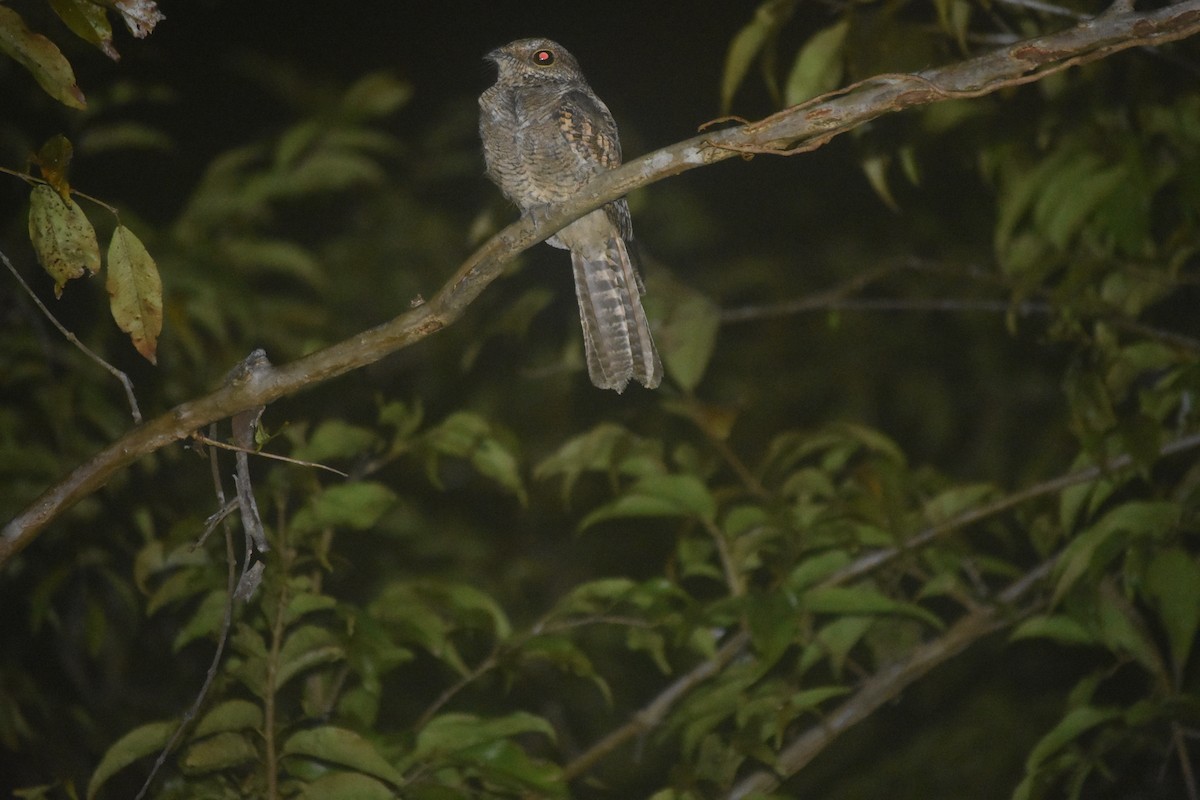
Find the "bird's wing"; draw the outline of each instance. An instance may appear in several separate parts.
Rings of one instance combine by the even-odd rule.
[[[620,166],[622,157],[617,126],[606,105],[590,91],[573,89],[563,95],[558,106],[557,118],[559,130],[578,162],[581,174],[591,174]],[[622,199],[606,205],[604,209],[624,240],[631,241],[633,236],[631,220],[626,202]]]

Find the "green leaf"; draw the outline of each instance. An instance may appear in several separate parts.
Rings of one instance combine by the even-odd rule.
[[[412,96],[413,89],[410,83],[385,72],[375,72],[362,76],[348,89],[342,100],[342,107],[351,118],[366,119],[383,117],[393,113],[406,104]]]
[[[743,81],[750,67],[769,41],[786,22],[791,15],[796,4],[795,0],[766,0],[757,9],[754,18],[735,35],[726,57],[720,92],[722,110],[727,113],[732,105],[732,97]]]
[[[181,762],[184,772],[190,774],[199,774],[224,770],[244,763],[260,761],[260,755],[253,742],[245,735],[235,732],[223,732],[192,743],[188,746]]]
[[[71,108],[82,109],[86,107],[86,101],[76,82],[71,65],[58,48],[47,38],[28,29],[20,15],[6,6],[0,5],[0,50],[30,72],[43,90],[59,102]]]
[[[1161,537],[1174,528],[1178,521],[1179,507],[1172,502],[1130,502],[1113,509],[1090,528],[1078,535],[1069,543],[1056,565],[1057,580],[1052,605],[1056,605],[1088,569],[1100,569],[1125,548],[1131,539]]]
[[[28,224],[29,235],[39,262],[55,282],[55,293],[58,297],[67,281],[81,277],[86,273],[98,273],[101,264],[99,247],[93,226],[79,205],[71,199],[64,200],[50,185],[39,184],[31,191]],[[0,15],[5,9],[0,5]]]
[[[112,31],[105,8],[89,0],[50,0],[50,5],[56,14],[76,36],[93,45],[115,62],[121,57],[112,44]]]
[[[257,730],[262,727],[263,713],[260,705],[241,699],[233,699],[220,703],[205,714],[198,723],[192,735],[196,739],[217,733],[244,730]]]
[[[827,700],[832,698],[846,695],[852,690],[848,687],[838,686],[828,686],[807,689],[796,692],[788,698],[787,704],[790,711],[797,713],[816,708]]]
[[[284,617],[285,624],[290,625],[306,615],[330,610],[337,607],[337,600],[329,595],[316,594],[306,590],[302,590],[290,597]]]
[[[297,732],[287,739],[282,748],[282,756],[304,756],[351,768],[361,773],[379,778],[395,786],[401,785],[404,780],[403,775],[382,756],[372,743],[353,731],[332,726],[323,726]]]
[[[666,675],[671,673],[671,668],[666,653],[666,640],[663,634],[656,630],[635,626],[631,626],[626,629],[625,645],[632,652],[641,652],[649,656],[661,673]]]
[[[475,746],[465,753],[460,753],[456,760],[467,764],[480,772],[488,783],[494,785],[508,796],[513,792],[523,790],[527,793],[532,789],[539,797],[560,798],[566,799],[568,795],[566,782],[562,778],[562,770],[558,765],[530,758],[526,752],[512,740],[499,739],[492,742]]]
[[[703,377],[715,346],[718,327],[720,323],[719,308],[704,294],[683,285],[677,285],[673,299],[667,314],[655,336],[661,351],[666,370],[685,392],[692,392]]]
[[[520,466],[514,447],[501,442],[492,424],[480,415],[470,412],[456,412],[447,417],[442,423],[428,431],[424,438],[430,452],[427,464],[432,480],[437,484],[436,468],[439,455],[448,455],[467,459],[483,475],[492,479],[515,494],[524,505],[528,500],[520,471]]]
[[[359,773],[338,772],[324,776],[303,787],[300,796],[304,800],[393,800],[396,796],[394,790],[372,777]]]
[[[263,180],[258,188],[270,199],[290,199],[381,184],[387,180],[384,171],[375,160],[351,152],[321,149],[310,153],[285,172],[269,176]]]
[[[1157,553],[1147,568],[1145,576],[1145,590],[1159,613],[1160,619],[1167,633],[1175,676],[1181,675],[1196,639],[1197,630],[1200,625],[1200,566],[1190,554],[1181,548],[1172,548]]]
[[[820,629],[813,643],[807,646],[801,655],[798,670],[801,674],[828,656],[834,675],[841,675],[846,660],[850,652],[862,639],[874,624],[874,618],[863,616],[844,616],[834,620]]]
[[[964,52],[968,51],[967,38],[968,28],[972,10],[971,4],[965,0],[935,0],[940,27],[947,33],[955,37],[959,47]]]
[[[819,553],[800,562],[789,574],[786,585],[791,591],[798,593],[811,586],[850,563],[852,559],[850,554],[844,550],[838,549]]]
[[[435,604],[453,614],[462,623],[473,622],[478,619],[486,620],[491,632],[498,638],[503,639],[508,637],[512,631],[511,625],[502,607],[492,596],[473,586],[462,583],[444,583],[438,582],[429,584],[424,590]]]
[[[890,188],[888,180],[888,171],[893,159],[890,154],[869,154],[862,158],[860,165],[870,185],[880,200],[892,210],[897,212],[901,209]]]
[[[555,615],[591,615],[610,611],[633,592],[636,586],[635,582],[627,577],[598,579],[578,585],[565,595],[556,605],[554,611]]]
[[[949,489],[928,500],[924,505],[925,518],[934,525],[952,520],[963,513],[979,506],[997,496],[997,488],[991,484],[979,483]]]
[[[80,151],[92,156],[110,152],[136,150],[158,151],[164,154],[174,149],[174,140],[163,130],[146,124],[125,120],[126,121],[99,122],[91,123],[79,138]]]
[[[360,426],[353,425],[341,419],[331,419],[323,422],[308,436],[307,440],[295,448],[291,455],[297,459],[315,462],[323,462],[327,460],[353,457],[370,451],[377,444],[378,438],[374,431]]]
[[[117,772],[141,758],[160,752],[176,729],[177,723],[168,721],[145,724],[129,732],[108,748],[94,772],[88,784],[87,795],[88,800],[94,798],[102,785]]]
[[[446,640],[451,628],[442,617],[423,600],[417,597],[411,585],[397,582],[386,586],[371,604],[368,610],[372,617],[392,628],[398,629],[397,640],[417,643],[435,655],[441,655],[448,644]]]
[[[1067,165],[1058,173],[1051,176],[1034,206],[1034,219],[1051,243],[1060,250],[1065,250],[1087,219],[1108,196],[1128,181],[1128,171],[1124,165],[1101,166],[1099,157],[1084,153],[1074,162]]]
[[[1064,530],[1070,531],[1083,522],[1105,503],[1115,490],[1128,481],[1122,476],[1110,475],[1099,478],[1095,481],[1076,485],[1068,488],[1061,493],[1059,505],[1059,523]],[[1072,465],[1072,470],[1080,470],[1094,465],[1091,459],[1085,456],[1079,456]]]
[[[1023,622],[1013,631],[1010,638],[1014,640],[1030,638],[1047,638],[1063,644],[1074,645],[1095,644],[1096,637],[1077,621],[1070,617],[1062,615],[1038,615]]]
[[[680,750],[689,758],[694,756],[703,739],[716,727],[734,715],[741,706],[744,698],[743,692],[754,683],[755,676],[741,671],[728,671],[699,687],[688,696],[681,706],[681,713],[676,716],[681,725],[680,740]]]
[[[1033,774],[1044,761],[1083,734],[1101,724],[1120,717],[1122,713],[1119,709],[1087,707],[1075,708],[1037,743],[1027,758],[1025,767],[1028,776]]]
[[[759,655],[759,669],[763,673],[774,665],[796,638],[801,618],[791,598],[782,593],[765,593],[753,593],[744,599],[745,616],[755,649]]]
[[[127,227],[119,224],[113,234],[107,257],[108,270],[106,288],[110,296],[110,311],[119,328],[129,334],[136,349],[151,363],[156,363],[157,340],[163,325],[162,284],[156,264],[138,237]]]
[[[396,429],[396,444],[392,445],[392,450],[396,450],[396,445],[406,445],[408,440],[421,426],[421,422],[425,420],[425,409],[421,408],[420,402],[415,402],[411,405],[397,401],[392,401],[379,407],[379,425],[385,425]]]
[[[178,632],[173,643],[173,647],[176,653],[196,639],[216,633],[220,629],[224,619],[226,608],[229,602],[227,593],[223,590],[211,590],[201,602],[199,606],[190,619]]]
[[[522,644],[517,653],[522,662],[544,662],[552,665],[563,672],[590,680],[598,689],[604,697],[607,704],[611,706],[612,700],[611,689],[603,677],[596,673],[593,665],[586,653],[567,637],[556,635],[541,635],[533,638]]]
[[[220,255],[233,268],[240,272],[274,277],[293,278],[314,290],[325,290],[330,280],[318,258],[309,249],[288,240],[229,236],[220,241]]]
[[[276,688],[282,687],[292,678],[316,666],[337,662],[345,659],[345,651],[339,639],[327,629],[314,625],[304,625],[288,633],[280,650],[279,663],[276,679]]]
[[[306,506],[297,513],[292,526],[299,531],[314,531],[329,527],[367,530],[374,526],[381,516],[395,504],[396,496],[392,490],[382,484],[368,481],[363,481],[330,486],[310,498]]]
[[[465,713],[445,713],[434,718],[419,732],[415,749],[410,758],[416,763],[435,758],[444,758],[480,745],[523,734],[540,733],[553,741],[556,737],[553,728],[544,718],[525,712],[515,712],[503,717],[488,719]]]
[[[611,423],[602,423],[586,433],[570,439],[553,454],[541,462],[534,471],[535,478],[542,480],[559,475],[563,475],[563,502],[568,503],[575,483],[583,473],[593,471],[602,473],[641,476],[666,471],[662,461],[662,448],[660,443],[639,437],[622,427]]]
[[[932,613],[915,604],[894,600],[874,589],[863,586],[857,587],[828,587],[811,589],[801,597],[801,606],[812,613],[825,614],[864,616],[881,615],[898,615],[911,617],[924,622],[939,630],[944,627],[942,621]]]
[[[812,35],[800,50],[787,81],[784,96],[784,106],[792,106],[837,88],[841,83],[844,72],[844,46],[850,20],[844,19]]]
[[[716,503],[705,484],[698,478],[692,475],[649,475],[641,479],[617,499],[595,510],[580,523],[581,530],[608,519],[651,517],[695,517],[710,521],[714,519],[716,512]]]
[[[1170,678],[1164,674],[1165,666],[1140,614],[1124,596],[1108,582],[1103,582],[1095,604],[1095,611],[1100,637],[1106,647],[1117,653],[1130,655],[1149,672],[1165,684]]]

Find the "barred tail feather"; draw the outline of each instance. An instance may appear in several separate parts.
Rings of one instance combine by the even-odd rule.
[[[661,381],[662,367],[651,337],[648,321],[640,301],[637,277],[626,244],[619,238],[613,237],[606,242],[603,253],[583,254],[573,250],[571,254],[590,378],[597,387],[622,392],[631,378],[635,378],[648,388],[655,388]]]
[[[630,322],[628,336],[631,348],[633,375],[647,389],[654,389],[661,383],[663,367],[652,337],[648,320],[640,300],[641,282],[628,243],[619,237],[610,240],[610,246],[616,250],[616,262],[621,269],[629,314],[627,318]]]

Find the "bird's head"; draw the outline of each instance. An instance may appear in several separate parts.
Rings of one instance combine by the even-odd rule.
[[[583,79],[577,61],[567,50],[554,41],[543,38],[528,38],[511,42],[488,53],[485,58],[496,64],[499,70],[499,80],[506,82],[531,83],[565,82]]]

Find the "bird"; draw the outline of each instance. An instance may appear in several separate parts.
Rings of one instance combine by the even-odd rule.
[[[497,48],[485,56],[498,67],[497,81],[480,95],[480,129],[487,175],[526,217],[572,199],[594,175],[622,164],[617,126],[608,108],[587,83],[576,59],[560,44],[545,38],[525,38]],[[643,288],[637,265],[631,220],[627,201],[623,197],[589,213],[546,240],[552,246],[570,251],[589,375],[595,387],[622,392],[632,378],[651,390],[661,384],[663,369],[640,298]]]

